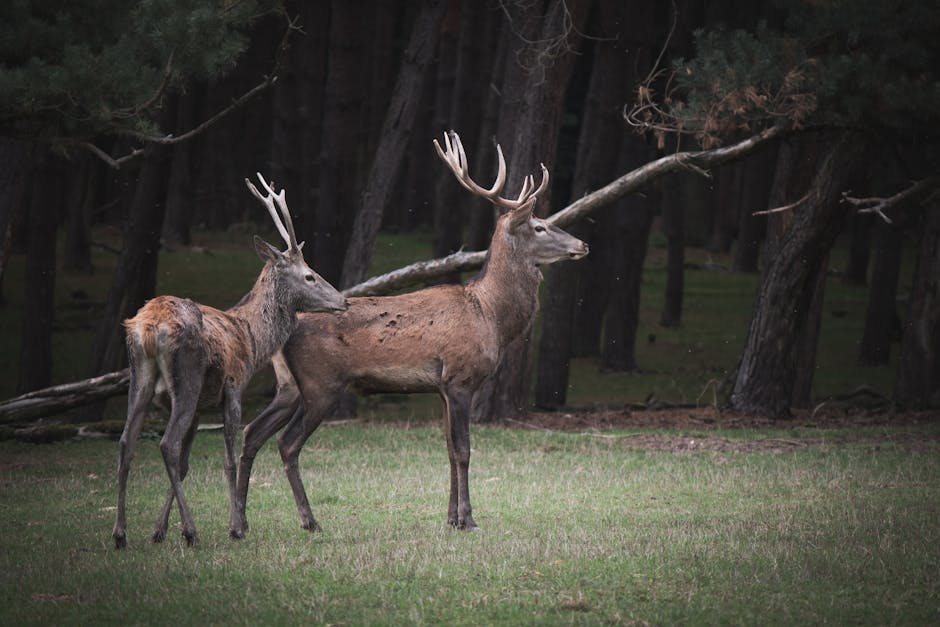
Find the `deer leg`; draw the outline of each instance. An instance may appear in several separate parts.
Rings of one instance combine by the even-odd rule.
[[[315,401],[304,397],[304,413],[296,413],[279,437],[278,444],[285,471],[293,493],[303,528],[312,531],[321,531],[322,529],[313,516],[299,470],[298,456],[305,442],[322,421],[323,417],[334,407],[339,395],[326,392],[317,396]],[[324,403],[323,398],[329,399]]]
[[[241,390],[236,388],[231,382],[227,382],[224,391],[224,415],[223,419],[225,452],[224,466],[229,489],[230,511],[230,523],[229,534],[234,539],[240,539],[245,537],[237,504],[236,479],[237,481],[236,450],[237,436],[241,423]]]
[[[117,549],[126,549],[126,492],[129,469],[134,456],[135,445],[140,433],[149,403],[153,396],[157,373],[154,362],[144,362],[138,367],[131,356],[132,363],[128,399],[128,412],[125,426],[120,439],[118,469],[118,497],[116,518],[112,536]]]
[[[473,531],[479,530],[472,517],[472,511],[469,494],[469,465],[471,452],[470,445],[469,424],[471,400],[471,395],[463,392],[449,391],[445,393],[446,404],[448,445],[451,468],[451,502],[449,507],[448,522],[458,529]]]
[[[183,492],[181,475],[183,446],[186,434],[193,425],[206,365],[206,355],[197,349],[189,350],[183,346],[174,356],[172,367],[172,407],[170,419],[160,443],[160,447],[171,486],[179,508],[182,524],[182,534],[190,546],[196,543],[196,528]]]
[[[296,419],[300,420],[303,412],[303,406],[296,386],[278,387],[276,397],[255,420],[245,427],[243,446],[239,464],[237,479],[236,502],[243,532],[247,533],[249,529],[246,513],[247,499],[251,471],[255,457],[261,446],[291,420]]]
[[[175,494],[171,486],[168,491],[166,499],[162,510],[154,526],[151,541],[155,543],[161,543],[165,538],[169,523],[169,518],[175,499]],[[197,429],[198,424],[196,420],[193,420],[183,439],[180,461],[180,479],[182,483],[188,473],[189,467],[189,459],[191,448]]]

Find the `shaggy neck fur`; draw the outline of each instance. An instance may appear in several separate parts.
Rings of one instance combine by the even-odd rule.
[[[283,296],[290,295],[290,290],[279,290],[270,264],[266,264],[252,290],[233,307],[227,313],[245,324],[252,343],[253,354],[251,360],[253,372],[268,362],[273,354],[278,351],[294,330],[297,320],[295,303],[283,301]]]
[[[500,221],[497,225],[482,273],[476,280],[468,285],[467,290],[477,298],[481,305],[496,323],[500,338],[500,345],[505,346],[529,327],[538,307],[538,290],[543,274],[520,249],[516,247],[517,240],[508,233],[505,221]]]

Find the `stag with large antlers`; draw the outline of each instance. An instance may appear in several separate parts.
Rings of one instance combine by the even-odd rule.
[[[588,245],[532,214],[537,195],[548,186],[548,171],[542,166],[542,180],[537,190],[530,175],[516,200],[500,196],[506,180],[506,165],[498,145],[499,166],[496,181],[490,189],[481,188],[469,177],[466,156],[458,136],[453,133],[444,136],[444,149],[435,141],[436,150],[464,187],[505,211],[497,221],[483,273],[467,285],[439,286],[397,296],[350,298],[348,310],[340,315],[302,314],[297,328],[274,361],[279,387],[274,401],[246,428],[238,476],[237,500],[244,530],[248,528],[245,512],[250,473],[255,456],[264,442],[286,425],[277,442],[304,529],[321,529],[311,512],[298,467],[298,457],[303,444],[334,407],[347,386],[362,392],[436,392],[442,397],[450,468],[450,498],[447,521],[457,529],[476,530],[471,509],[468,478],[470,451],[469,427],[473,400],[496,369],[505,350],[515,338],[528,331],[538,307],[538,289],[542,276],[538,266],[565,259],[579,259],[588,253]]]
[[[151,400],[170,409],[170,417],[160,446],[171,486],[163,509],[153,530],[152,541],[160,543],[165,537],[173,501],[177,500],[182,521],[182,535],[191,546],[196,540],[196,529],[182,489],[197,423],[196,408],[222,407],[225,451],[225,471],[229,486],[230,508],[230,532],[233,537],[242,537],[241,518],[235,506],[237,431],[241,423],[241,394],[253,373],[271,360],[295,328],[299,311],[339,312],[346,309],[345,297],[304,263],[302,243],[298,244],[283,189],[278,193],[258,174],[265,196],[246,178],[249,190],[265,205],[288,248],[283,253],[255,235],[254,246],[264,266],[251,291],[229,310],[223,311],[182,298],[161,295],[145,304],[134,317],[124,322],[131,376],[126,424],[120,440],[118,475],[118,502],[113,537],[116,548],[126,548],[126,485],[135,445]]]

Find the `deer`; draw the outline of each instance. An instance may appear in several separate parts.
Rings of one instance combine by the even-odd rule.
[[[236,441],[241,422],[241,396],[253,373],[268,363],[295,329],[299,311],[340,312],[348,307],[344,296],[306,264],[302,252],[303,242],[298,245],[284,189],[277,194],[259,173],[264,195],[246,178],[248,189],[266,207],[288,249],[282,252],[255,234],[254,249],[264,265],[251,290],[233,307],[224,311],[180,297],[161,295],[147,302],[133,317],[124,321],[130,376],[127,418],[119,443],[117,513],[112,535],[116,549],[126,549],[126,488],[135,446],[151,402],[171,412],[159,446],[171,484],[164,507],[153,529],[152,542],[163,542],[174,499],[178,502],[183,536],[190,547],[196,543],[197,531],[181,485],[189,469],[189,456],[197,425],[196,409],[222,408],[225,459],[224,464],[230,499],[230,536],[243,536],[236,504]]]
[[[479,530],[472,516],[468,475],[471,451],[469,429],[475,398],[493,376],[507,347],[528,330],[538,307],[538,289],[543,276],[538,266],[566,259],[582,259],[588,252],[587,244],[533,214],[537,196],[548,187],[549,175],[543,164],[540,185],[535,189],[533,175],[528,175],[516,200],[500,196],[506,180],[506,165],[501,148],[497,144],[498,172],[493,186],[484,189],[470,178],[467,158],[458,135],[452,131],[444,135],[444,150],[435,138],[435,150],[464,188],[494,204],[500,212],[481,274],[467,285],[442,285],[394,296],[348,298],[349,308],[335,317],[314,313],[300,314],[297,328],[273,360],[278,383],[275,397],[257,418],[246,426],[238,473],[237,500],[242,528],[248,531],[247,495],[253,462],[262,444],[279,431],[278,448],[304,530],[322,530],[312,513],[299,471],[298,456],[305,442],[331,412],[347,387],[362,393],[437,393],[443,401],[445,432],[450,468],[450,492],[447,523],[460,530]]]

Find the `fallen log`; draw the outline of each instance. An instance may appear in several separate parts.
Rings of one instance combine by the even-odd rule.
[[[746,156],[759,147],[789,132],[784,126],[774,126],[734,144],[714,150],[678,152],[660,158],[625,174],[607,185],[581,198],[548,218],[554,224],[564,227],[583,218],[597,210],[626,195],[635,192],[663,176],[677,171],[692,170],[700,172]],[[129,375],[127,369],[85,380],[38,390],[0,403],[0,425],[20,422],[57,413],[126,393],[128,387]],[[345,296],[370,296],[383,295],[450,274],[478,269],[485,261],[486,251],[471,252],[459,251],[443,258],[418,262],[369,279],[342,291]]]
[[[89,404],[126,393],[129,385],[129,370],[125,369],[89,379],[40,389],[0,403],[0,424],[20,423],[36,418],[62,412],[77,407]]]

